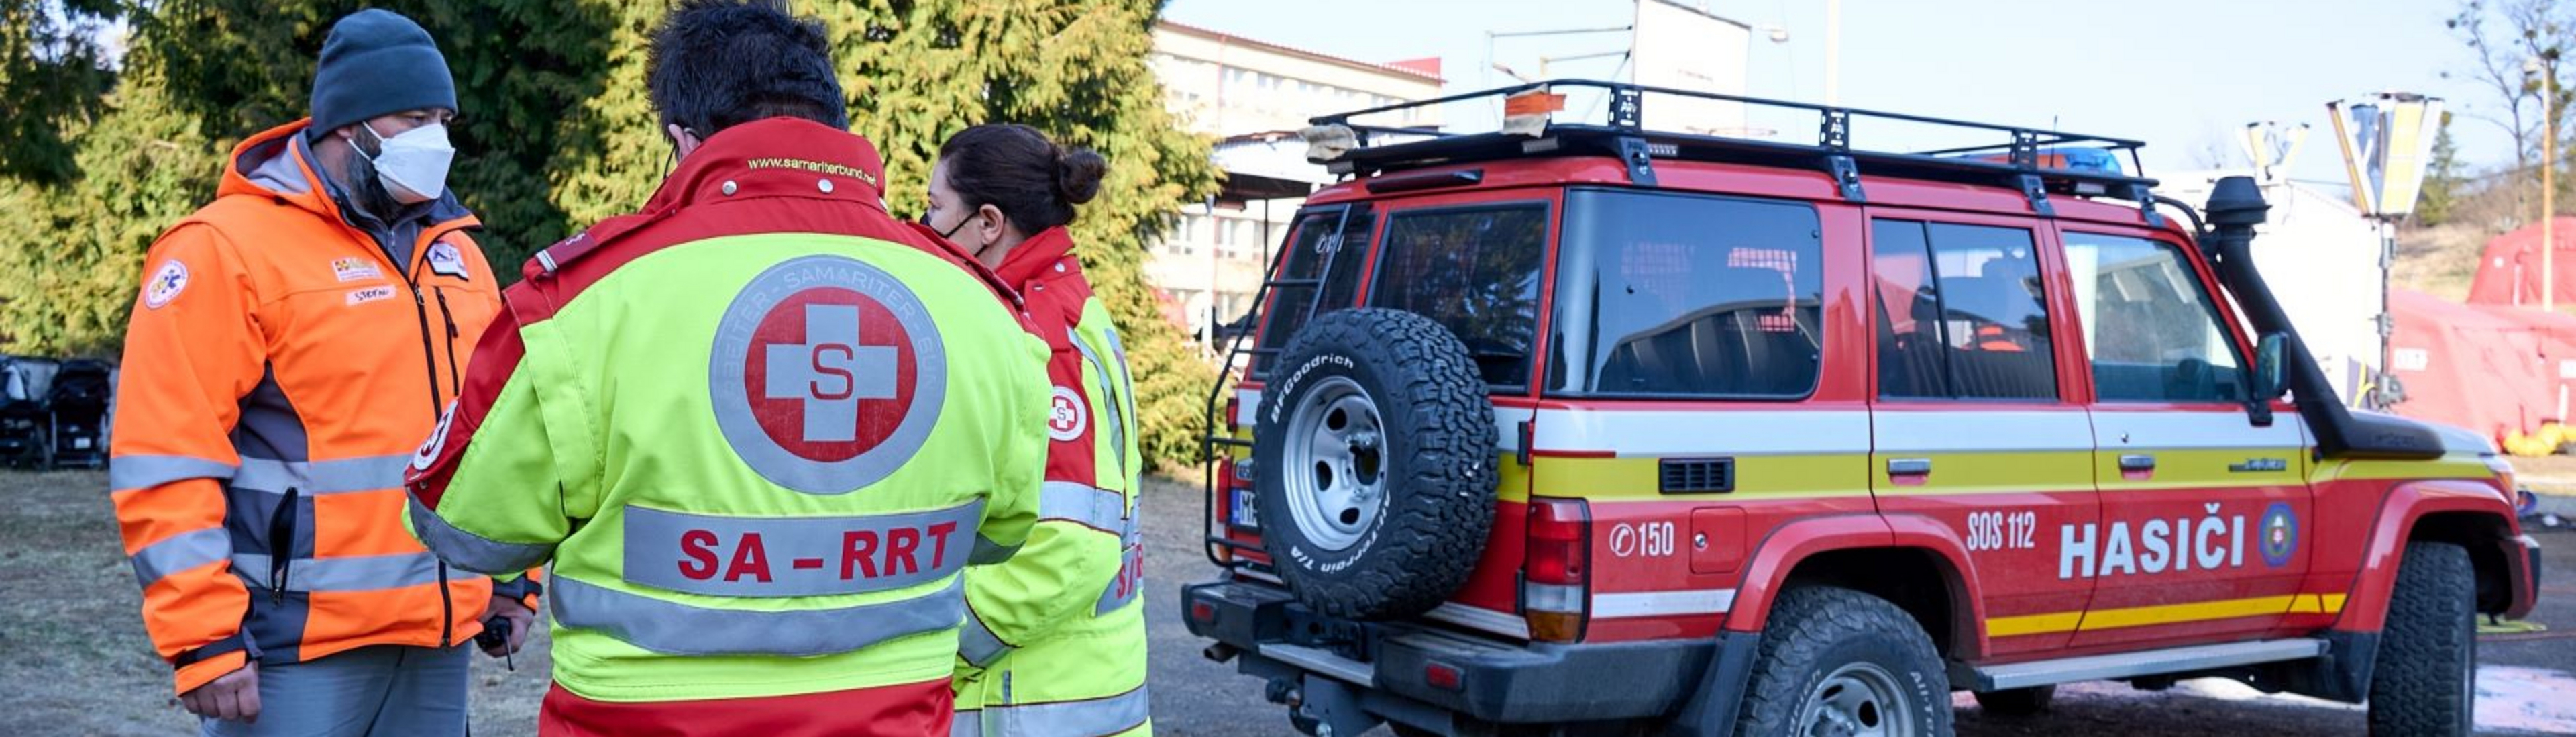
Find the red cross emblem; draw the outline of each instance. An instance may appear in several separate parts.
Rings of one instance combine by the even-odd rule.
[[[743,358],[746,364],[744,391],[762,430],[781,447],[807,460],[830,463],[845,460],[880,444],[900,424],[910,407],[915,379],[911,336],[884,306],[863,294],[839,288],[817,288],[800,292],[778,304],[763,318]]]
[[[923,446],[943,407],[947,365],[941,337],[925,305],[905,284],[872,265],[839,256],[807,256],[774,266],[746,284],[718,324],[709,367],[711,401],[725,440],[745,463],[779,485],[811,494],[839,494],[872,484],[903,465]]]

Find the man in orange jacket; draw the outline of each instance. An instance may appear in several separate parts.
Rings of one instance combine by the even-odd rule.
[[[467,353],[500,307],[498,283],[469,232],[480,225],[444,188],[451,150],[443,127],[457,107],[452,77],[429,34],[400,15],[374,9],[345,17],[330,31],[318,63],[309,118],[252,136],[228,157],[217,200],[168,229],[150,249],[128,332],[109,476],[123,539],[143,592],[143,618],[157,652],[176,667],[176,690],[208,734],[463,735],[466,723],[466,644],[494,618],[516,624],[504,647],[515,649],[532,618],[536,585],[524,576],[505,583],[446,567],[406,533],[402,481],[414,447],[457,393]]]

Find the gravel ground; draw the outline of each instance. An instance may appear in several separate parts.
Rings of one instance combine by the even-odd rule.
[[[1187,483],[1164,481],[1149,486],[1149,625],[1151,629],[1153,709],[1158,734],[1185,737],[1295,736],[1283,707],[1263,701],[1261,680],[1236,673],[1233,664],[1214,664],[1200,655],[1207,642],[1189,635],[1181,619],[1178,586],[1214,577],[1214,568],[1201,551],[1200,498],[1196,478]],[[1986,717],[1966,693],[1955,697],[1958,733],[1964,737],[2085,734],[2094,737],[2242,737],[2246,735],[2317,736],[2362,734],[2368,727],[2360,707],[2289,695],[2267,695],[2231,682],[2207,679],[2184,682],[2165,692],[2143,692],[2120,683],[2097,682],[2063,685],[2052,713],[2030,718]],[[2491,635],[2481,639],[2478,722],[2482,735],[2576,734],[2576,664],[2576,531],[2534,531],[2549,551],[2541,610],[2532,618],[2552,628],[2538,635]],[[1388,735],[1382,727],[1369,737]]]
[[[136,612],[138,595],[118,543],[103,474],[95,472],[0,473],[0,575],[0,680],[19,688],[19,714],[3,732],[14,735],[188,734],[194,725],[169,696],[168,670],[149,652]],[[1154,482],[1149,488],[1148,613],[1151,631],[1153,708],[1158,734],[1191,737],[1292,735],[1283,708],[1261,700],[1262,683],[1200,656],[1206,643],[1189,635],[1179,619],[1178,586],[1213,575],[1198,543],[1200,497],[1194,480]],[[2032,719],[1986,719],[1964,695],[1957,700],[1960,735],[2132,735],[2238,737],[2245,735],[2349,735],[2365,730],[2359,708],[2290,696],[2263,695],[2224,682],[2196,680],[2156,694],[2109,683],[2074,684],[2062,690],[2054,713]],[[2489,636],[2482,641],[2480,727],[2491,734],[2576,734],[2576,659],[2576,531],[2535,532],[2550,550],[2542,609],[2534,619],[2552,626],[2547,634]],[[507,672],[498,661],[475,657],[474,734],[530,734],[547,667],[541,635]]]

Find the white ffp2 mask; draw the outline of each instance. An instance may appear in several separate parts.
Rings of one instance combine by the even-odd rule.
[[[380,140],[380,153],[368,159],[375,169],[379,180],[398,202],[413,204],[435,200],[444,193],[445,180],[456,150],[450,145],[445,124],[430,123],[388,138],[376,132],[371,126],[362,122],[362,127]],[[362,148],[357,153],[366,156]]]

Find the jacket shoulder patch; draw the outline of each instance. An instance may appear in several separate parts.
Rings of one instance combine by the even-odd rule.
[[[1070,387],[1058,385],[1053,388],[1052,406],[1047,425],[1050,438],[1058,442],[1072,442],[1080,438],[1088,427],[1088,409],[1082,395]]]
[[[525,273],[529,276],[556,273],[625,233],[660,219],[662,214],[639,214],[611,218],[537,252],[531,259]]]
[[[159,309],[177,298],[185,289],[189,280],[189,270],[182,261],[172,258],[164,262],[145,282],[143,298],[148,309]]]

